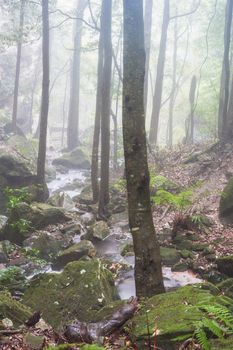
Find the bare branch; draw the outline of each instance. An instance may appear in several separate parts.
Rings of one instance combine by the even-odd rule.
[[[170,16],[170,21],[176,18],[185,17],[191,15],[197,11],[201,3],[201,0],[199,0],[198,4],[197,5],[192,11],[182,14],[171,17]]]

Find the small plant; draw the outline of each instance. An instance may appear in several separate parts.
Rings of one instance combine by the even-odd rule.
[[[30,259],[31,261],[40,266],[44,266],[47,265],[47,261],[41,258],[40,257],[40,251],[36,249],[27,247],[24,247],[22,251],[24,256]]]
[[[157,205],[169,205],[174,208],[172,209],[177,209],[181,211],[185,211],[184,210],[192,205],[192,200],[193,192],[194,191],[190,190],[183,191],[177,194],[174,194],[164,190],[158,190],[155,196],[152,196],[152,202]]]
[[[125,192],[126,190],[126,180],[124,179],[119,179],[118,181],[113,184],[113,189],[120,192]]]
[[[20,218],[22,219],[17,220],[17,221],[10,224],[10,227],[15,231],[19,232],[21,234],[27,233],[30,230],[31,226],[31,222],[27,220]]]
[[[222,305],[217,303],[211,304],[205,304],[204,302],[198,305],[197,305],[200,310],[205,312],[202,319],[193,323],[194,329],[191,341],[192,343],[196,342],[205,350],[211,350],[209,339],[211,335],[219,339],[223,339],[227,335],[233,334],[233,316],[232,312],[228,309],[226,305]],[[178,337],[174,340],[183,340]],[[224,300],[225,304],[229,303]],[[186,337],[189,338],[189,335]],[[184,339],[184,336],[181,337]]]
[[[29,198],[28,191],[26,188],[16,189],[15,189],[7,187],[6,188],[4,192],[7,200],[7,204],[6,205],[8,210],[10,211],[16,208],[23,202],[27,202]]]

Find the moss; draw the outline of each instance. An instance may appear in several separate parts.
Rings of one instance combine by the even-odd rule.
[[[220,217],[226,220],[230,223],[233,222],[233,176],[229,181],[227,185],[224,189],[221,195],[219,210]]]
[[[183,334],[189,334],[193,332],[193,322],[200,320],[203,314],[202,311],[195,306],[203,300],[210,304],[218,300],[218,297],[211,294],[209,290],[204,290],[202,284],[183,287],[175,291],[155,296],[145,301],[138,315],[136,315],[133,321],[131,332],[138,341],[147,339],[148,335],[147,320],[148,315],[150,332],[153,333],[154,326],[156,321],[160,333],[158,337],[158,343],[162,348],[164,345],[164,339],[168,345],[169,341],[172,345],[172,339]]]
[[[233,255],[231,255],[227,256],[220,257],[216,260],[217,268],[218,266],[218,271],[224,274],[229,277],[233,277]]]
[[[34,310],[40,309],[43,313],[44,319],[55,328],[59,328],[66,324],[74,319],[78,319],[81,321],[92,321],[96,312],[116,298],[116,292],[112,275],[98,259],[88,261],[80,261],[69,263],[61,274],[45,274],[34,280],[26,291],[23,299],[26,305],[30,306]]]
[[[229,337],[226,339],[215,339],[211,341],[211,350],[232,350],[233,346],[233,337]]]
[[[233,298],[233,278],[229,278],[229,279],[223,281],[217,285],[220,290],[227,296],[231,298]]]
[[[53,264],[53,268],[58,270],[62,268],[67,264],[70,262],[78,260],[85,256],[94,257],[96,254],[96,250],[93,244],[89,241],[85,240],[81,240],[79,243],[75,244],[61,252],[55,259]]]
[[[12,266],[5,269],[0,270],[0,290],[4,290],[6,289],[11,292],[19,291],[23,291],[25,289],[26,283],[26,279],[23,273],[22,269],[16,266]]]
[[[99,346],[94,344],[90,345],[84,344],[86,345],[82,345],[68,344],[63,344],[63,345],[48,347],[50,348],[45,348],[48,350],[69,350],[73,349],[88,350],[105,350],[105,348]]]
[[[13,323],[15,328],[16,327],[17,327],[25,322],[32,314],[31,310],[27,307],[23,305],[19,302],[13,299],[8,293],[4,292],[0,292],[0,319],[7,318],[9,318]]]
[[[163,190],[167,191],[176,192],[179,190],[179,186],[173,182],[169,179],[161,175],[156,175],[158,176],[151,175],[150,178],[150,186],[152,193],[155,191],[160,189]]]
[[[171,266],[178,262],[180,259],[180,255],[178,251],[174,248],[161,247],[160,249],[162,261],[166,266]]]

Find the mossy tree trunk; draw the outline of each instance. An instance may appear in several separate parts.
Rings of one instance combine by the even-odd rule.
[[[157,144],[158,135],[159,119],[160,112],[162,99],[163,81],[164,77],[164,70],[166,58],[167,34],[170,18],[170,0],[164,0],[164,5],[163,20],[159,52],[157,67],[157,72],[154,92],[152,112],[151,119],[149,136],[149,140],[150,144],[155,145]]]
[[[12,119],[12,124],[13,130],[16,134],[17,130],[17,116],[18,102],[19,84],[20,74],[21,58],[22,46],[23,34],[24,24],[25,4],[25,0],[21,0],[20,15],[19,32],[19,36],[17,44],[17,49],[16,70],[15,77],[14,90]]]
[[[71,72],[70,100],[69,107],[68,121],[67,134],[67,146],[69,150],[73,149],[78,146],[79,124],[79,106],[80,84],[80,71],[81,51],[82,35],[83,23],[82,19],[84,14],[84,11],[87,5],[87,0],[78,0],[77,9],[77,16],[79,17],[76,21],[74,32],[74,46],[72,63]]]
[[[123,81],[123,134],[128,200],[129,224],[133,238],[135,257],[135,272],[136,290],[137,296],[149,296],[159,293],[164,292],[164,288],[162,275],[160,251],[156,236],[152,218],[151,205],[150,206],[149,175],[147,157],[144,106],[144,86],[145,64],[144,32],[143,19],[143,0],[124,0],[124,33],[123,70],[124,74]]]
[[[111,88],[112,66],[112,40],[111,36],[112,32],[112,0],[103,0],[102,4],[103,8],[102,16],[103,16],[102,24],[103,36],[103,75],[102,92],[101,115],[101,169],[99,201],[99,206],[98,210],[99,216],[104,218],[107,213],[107,205],[109,201],[109,168],[110,146],[110,124],[111,102]]]
[[[38,181],[41,185],[45,186],[45,167],[46,155],[47,133],[48,116],[49,106],[49,91],[50,75],[49,52],[49,17],[48,0],[42,0],[42,24],[43,28],[42,39],[42,50],[43,70],[42,93],[40,120],[39,148],[38,154],[37,167],[37,173]]]

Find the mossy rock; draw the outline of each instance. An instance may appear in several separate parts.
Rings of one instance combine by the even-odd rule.
[[[232,350],[233,346],[233,338],[232,336],[225,339],[215,339],[210,342],[210,349],[213,350]]]
[[[79,195],[74,197],[73,200],[82,204],[92,204],[93,202],[93,196],[92,189],[91,185],[87,185],[89,186],[84,187],[80,194]]]
[[[178,251],[174,248],[161,247],[160,250],[162,261],[164,265],[168,266],[172,266],[177,263],[180,259],[180,255]]]
[[[25,290],[27,282],[26,278],[24,275],[24,271],[20,268],[16,266],[12,266],[7,268],[3,269],[0,270],[0,290],[7,290],[13,294],[16,292],[22,292]]]
[[[90,162],[87,156],[81,148],[77,148],[72,151],[67,153],[64,153],[61,157],[54,160],[52,164],[56,166],[62,166],[68,169],[85,169],[89,170],[90,168]]]
[[[229,279],[223,281],[217,285],[217,286],[224,294],[225,295],[231,298],[233,298],[233,278],[229,278]]]
[[[193,322],[198,321],[202,318],[203,312],[196,305],[204,300],[207,303],[211,304],[220,300],[218,296],[212,295],[210,291],[204,289],[202,284],[182,287],[174,291],[154,296],[144,302],[139,312],[133,319],[130,332],[139,345],[141,345],[140,349],[147,349],[147,347],[144,348],[143,345],[148,338],[148,323],[151,336],[152,336],[154,330],[155,320],[156,320],[159,333],[157,338],[158,346],[167,350],[174,350],[177,348],[177,344],[173,340],[176,336],[186,335],[188,336],[193,333],[194,329]]]
[[[68,344],[63,344],[65,345],[54,346],[46,348],[48,350],[70,350],[72,347],[72,349],[87,350],[104,350],[106,349],[98,345],[93,344],[89,345],[89,344],[82,345]]]
[[[180,254],[183,259],[193,259],[195,257],[194,253],[186,249],[184,249],[180,251]]]
[[[186,262],[181,261],[181,262],[176,263],[172,268],[172,271],[177,272],[183,272],[188,270],[189,266]]]
[[[81,321],[85,321],[89,322],[93,320],[95,313],[103,307],[113,301],[117,296],[113,278],[111,271],[107,270],[100,260],[97,259],[89,261],[80,261],[69,263],[61,274],[54,273],[41,275],[32,281],[23,298],[24,303],[29,306],[34,310],[42,310],[45,321],[58,329],[74,319],[78,319]]]
[[[226,223],[231,224],[233,223],[233,177],[232,177],[224,189],[221,195],[220,203],[219,208],[219,215],[221,220]]]
[[[58,270],[62,269],[65,266],[69,263],[73,261],[76,261],[80,259],[85,256],[94,257],[96,254],[96,250],[94,246],[90,241],[86,240],[82,240],[82,241],[78,243],[73,245],[67,249],[59,253],[57,257],[55,259],[53,263],[53,269]]]
[[[48,261],[49,261],[53,260],[56,255],[63,249],[65,249],[71,245],[70,239],[64,235],[63,235],[58,231],[57,233],[55,232],[52,233],[44,231],[37,231],[34,233],[27,239],[23,242],[23,246],[27,248],[29,247],[33,250],[37,252],[37,256]]]
[[[128,254],[132,254],[133,256],[134,252],[134,248],[132,243],[126,243],[122,246],[121,251],[122,252],[120,252],[122,256],[127,256]]]
[[[98,221],[93,224],[93,225],[89,227],[86,235],[85,236],[87,239],[92,240],[104,240],[110,233],[109,227],[105,221]]]
[[[229,277],[233,277],[233,255],[228,255],[230,256],[226,256],[220,257],[217,259],[216,260],[217,267],[219,272],[220,272]]]
[[[150,190],[152,195],[157,194],[155,193],[159,190],[163,190],[175,193],[179,192],[180,188],[178,185],[166,177],[161,175],[156,175],[158,176],[151,176],[150,179]]]
[[[14,299],[8,293],[4,292],[0,292],[0,320],[6,318],[10,319],[13,323],[15,328],[16,328],[24,323],[32,314],[31,310],[27,307]]]
[[[17,244],[22,244],[23,241],[29,237],[33,229],[42,229],[49,225],[67,222],[71,219],[68,217],[63,209],[51,206],[45,203],[37,203],[35,202],[31,204],[22,203],[15,207],[11,212],[8,222],[1,235],[1,239],[7,239]],[[23,219],[28,223],[28,230],[23,231],[19,231],[17,224]]]

